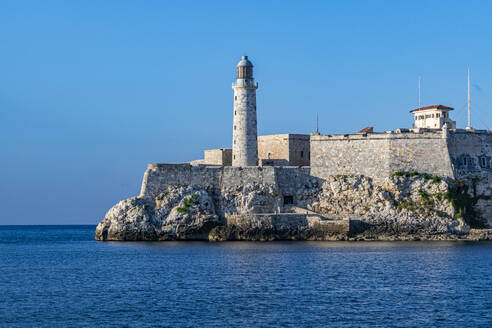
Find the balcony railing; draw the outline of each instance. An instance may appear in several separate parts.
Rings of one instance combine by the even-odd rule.
[[[232,83],[232,87],[243,87],[258,88],[258,83],[253,81],[241,80],[238,82],[234,82]]]

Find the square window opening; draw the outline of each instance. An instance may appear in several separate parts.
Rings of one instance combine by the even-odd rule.
[[[289,195],[287,195],[283,197],[283,201],[284,205],[292,205],[294,202],[293,196]]]

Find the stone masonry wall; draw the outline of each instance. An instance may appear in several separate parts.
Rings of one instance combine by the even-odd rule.
[[[310,136],[301,134],[280,134],[276,135],[258,136],[258,155],[262,163],[271,163],[276,166],[280,165],[285,166],[309,166],[310,164],[309,158],[310,150]]]
[[[450,156],[456,178],[463,178],[471,176],[475,176],[480,177],[487,176],[492,174],[492,133],[485,131],[481,131],[471,132],[463,130],[457,130],[449,132],[448,143]]]
[[[410,133],[405,133],[390,135],[388,147],[389,169],[390,174],[398,171],[409,172],[415,171],[422,173],[426,173],[443,177],[453,177],[451,162],[447,146],[447,139],[442,136],[444,135],[440,132]]]
[[[286,165],[289,158],[289,145],[288,134],[277,134],[279,135],[274,135],[258,136],[258,157],[261,159],[281,159],[285,160]]]
[[[487,219],[489,226],[492,226],[492,132],[484,131],[475,131],[458,130],[450,132],[448,139],[449,152],[456,179],[462,179],[472,181],[469,193],[473,196],[480,195],[474,208],[478,216]]]
[[[220,149],[205,150],[204,153],[204,159],[203,164],[210,165],[218,165],[231,166],[232,164],[232,149],[228,148],[222,148]]]
[[[336,175],[344,175],[361,174],[379,180],[399,171],[428,173],[433,175],[453,177],[451,161],[446,145],[447,141],[442,132],[438,131],[427,131],[420,133],[407,132],[403,133],[378,133],[362,135],[337,135],[333,136],[321,135],[311,135],[311,162],[312,174],[319,177],[326,177]]]
[[[188,164],[149,164],[144,176],[140,193],[140,197],[145,198],[154,198],[160,193],[167,189],[168,185],[173,185],[186,186],[191,185],[202,188],[209,189],[235,188],[251,184],[260,184],[278,187],[281,193],[284,192],[290,195],[295,195],[296,191],[315,178],[310,176],[310,168],[286,167],[225,167],[203,166],[192,166]]]
[[[294,134],[289,134],[289,162],[291,166],[310,166],[310,135]]]
[[[338,135],[334,136],[322,135],[311,135],[311,170],[313,175],[324,178],[337,175],[344,175],[359,174],[374,178],[377,177],[386,177],[390,175],[389,168],[389,139],[387,135],[381,134],[373,135]]]

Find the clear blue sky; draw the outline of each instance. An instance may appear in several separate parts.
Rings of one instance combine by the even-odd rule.
[[[246,53],[253,62],[258,83],[258,112],[259,134],[288,133],[311,133],[315,128],[316,112],[320,115],[321,133],[350,133],[370,125],[380,131],[411,126],[411,117],[408,112],[418,105],[417,88],[418,75],[423,77],[423,104],[446,104],[457,108],[452,114],[461,128],[465,125],[466,71],[469,65],[472,70],[474,127],[492,129],[492,82],[491,1],[166,1],[2,1],[0,6],[0,224],[96,224],[116,201],[138,194],[146,163],[187,161],[201,158],[203,149],[230,147],[232,130],[232,83],[237,61]]]

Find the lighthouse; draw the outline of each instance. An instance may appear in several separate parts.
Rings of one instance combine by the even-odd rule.
[[[253,71],[253,65],[247,56],[243,56],[237,65],[237,76],[236,81],[232,86],[234,93],[233,139],[232,150],[232,166],[258,166],[257,122],[256,105],[256,91],[258,84],[254,82]]]

